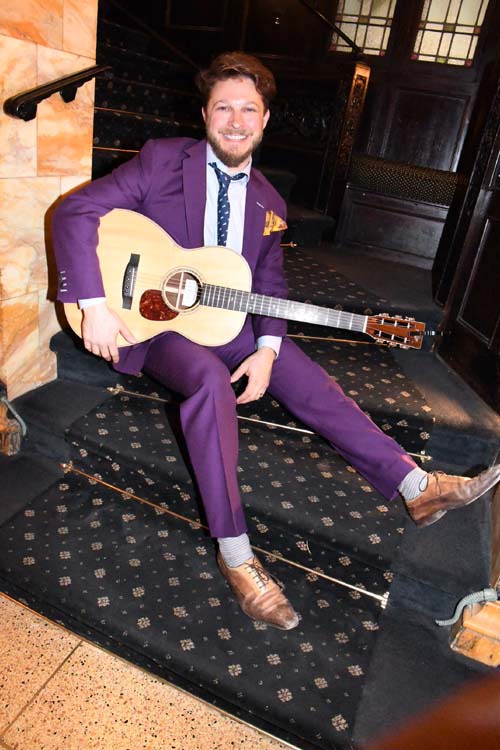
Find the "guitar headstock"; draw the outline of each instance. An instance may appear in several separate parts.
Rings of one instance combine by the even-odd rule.
[[[412,348],[419,349],[422,347],[423,337],[425,330],[425,323],[416,321],[412,318],[381,314],[373,316],[369,316],[367,320],[366,331],[378,343],[390,346],[398,346],[402,348]]]

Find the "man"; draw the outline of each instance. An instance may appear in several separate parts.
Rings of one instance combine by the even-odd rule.
[[[134,374],[142,370],[185,397],[180,410],[182,428],[206,512],[211,535],[219,540],[218,564],[247,616],[285,630],[297,626],[298,615],[251,550],[237,482],[237,405],[260,399],[266,391],[327,440],[388,500],[401,493],[413,521],[422,526],[436,521],[450,509],[468,505],[493,486],[500,477],[500,466],[492,467],[473,480],[422,471],[399,445],[377,428],[321,367],[314,363],[287,337],[283,320],[249,315],[238,337],[222,347],[202,347],[173,332],[164,333],[147,342],[137,343],[117,312],[107,307],[96,252],[99,218],[115,207],[136,210],[160,224],[182,248],[227,245],[245,256],[253,273],[253,292],[278,297],[287,296],[280,244],[281,232],[264,232],[267,216],[277,217],[276,226],[283,226],[286,210],[283,200],[251,163],[252,153],[260,142],[270,116],[269,103],[276,91],[272,73],[253,57],[239,52],[219,55],[197,80],[204,102],[202,112],[206,127],[206,141],[183,138],[150,140],[137,157],[66,199],[55,212],[53,226],[60,281],[59,300],[79,303],[83,311],[82,336],[87,350],[112,362],[117,370]],[[237,399],[231,385],[246,375],[248,381]],[[115,342],[119,332],[131,346],[118,349]]]

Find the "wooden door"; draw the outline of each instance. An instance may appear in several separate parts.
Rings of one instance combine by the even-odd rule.
[[[500,414],[500,84],[488,117],[486,132],[490,134],[488,146],[488,159],[463,245],[445,313],[444,332],[437,351],[489,405]]]

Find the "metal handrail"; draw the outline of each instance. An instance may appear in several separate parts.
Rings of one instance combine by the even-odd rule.
[[[43,100],[58,92],[65,103],[69,103],[74,100],[79,87],[101,73],[110,74],[113,68],[109,65],[96,65],[22,92],[5,100],[3,107],[4,112],[13,117],[28,121],[34,119],[37,113],[37,105]]]
[[[306,0],[298,0],[306,7],[334,32],[340,36],[352,50],[352,53],[359,56],[362,52],[361,48],[356,45],[342,30],[319,11]]]

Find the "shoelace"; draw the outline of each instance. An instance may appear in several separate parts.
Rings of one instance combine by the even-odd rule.
[[[273,576],[269,574],[262,568],[258,562],[247,562],[246,565],[248,569],[254,580],[261,590],[265,588],[267,584],[272,580],[278,585],[280,589],[284,588],[283,584]]]
[[[429,483],[433,478],[434,482],[436,495],[441,495],[442,493],[440,482],[441,478],[447,476],[445,472],[441,471],[434,471],[428,475],[428,482],[426,486],[422,491],[423,492],[429,487]],[[469,477],[465,479],[470,479]]]

